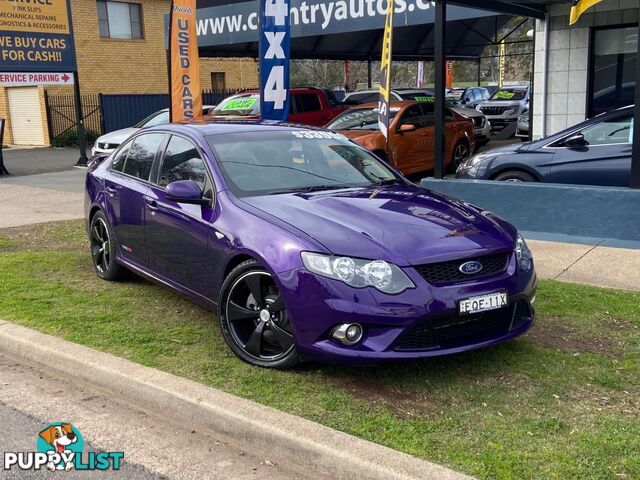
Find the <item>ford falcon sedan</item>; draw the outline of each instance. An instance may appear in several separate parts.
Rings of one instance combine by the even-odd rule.
[[[531,254],[515,227],[486,210],[419,188],[368,151],[338,133],[305,127],[244,122],[173,124],[142,130],[126,141],[108,158],[90,165],[86,180],[86,218],[92,258],[97,275],[104,280],[117,281],[132,272],[165,286],[217,313],[222,335],[230,349],[242,360],[263,367],[289,369],[304,359],[346,364],[371,364],[387,360],[414,359],[456,353],[497,344],[521,335],[532,326],[537,279]]]

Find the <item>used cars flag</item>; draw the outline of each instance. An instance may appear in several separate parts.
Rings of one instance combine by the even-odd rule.
[[[379,96],[378,109],[378,121],[379,127],[384,136],[388,139],[389,113],[391,74],[392,52],[393,21],[394,7],[394,0],[388,0],[385,25],[381,63]]]
[[[202,116],[202,94],[200,86],[200,71],[196,27],[196,0],[172,0],[170,14],[169,47],[169,69],[170,117],[172,122],[194,119]]]
[[[571,9],[570,16],[570,25],[575,24],[583,13],[590,8],[601,2],[603,0],[573,0],[573,5]]]

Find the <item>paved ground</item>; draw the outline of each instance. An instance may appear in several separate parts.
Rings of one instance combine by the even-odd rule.
[[[41,173],[61,171],[72,169],[79,157],[79,150],[76,148],[25,147],[13,146],[3,150],[4,163],[6,168],[12,176],[16,176],[31,175]]]
[[[52,376],[50,372],[42,371],[0,356],[0,422],[3,426],[3,433],[0,437],[0,451],[33,451],[38,434],[49,422],[69,421],[79,430],[92,449],[99,451],[123,451],[125,455],[124,469],[118,474],[94,473],[87,475],[43,472],[30,475],[23,472],[7,474],[4,470],[0,478],[95,478],[135,480],[168,478],[175,479],[247,480],[251,479],[272,480],[288,480],[300,477],[279,467],[275,459],[256,458],[248,452],[201,432],[189,430],[148,414],[83,385],[70,383],[66,380]]]
[[[48,173],[19,177],[0,177],[0,228],[52,221],[79,218],[83,217],[83,193],[86,170],[73,168],[67,171]]]

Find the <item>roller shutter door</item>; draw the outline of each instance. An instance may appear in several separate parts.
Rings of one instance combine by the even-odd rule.
[[[17,145],[44,145],[44,138],[42,118],[38,88],[36,87],[21,87],[17,88],[8,88],[8,93],[9,107],[11,119],[11,127],[13,138],[13,143]]]

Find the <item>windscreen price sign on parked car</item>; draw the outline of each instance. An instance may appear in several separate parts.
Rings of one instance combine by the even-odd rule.
[[[76,70],[76,60],[74,47],[71,14],[67,0],[0,0],[0,71],[9,72],[72,72]]]
[[[261,26],[260,43],[261,117],[266,120],[287,121],[289,112],[289,79],[290,57],[290,35],[289,0],[260,0]]]

